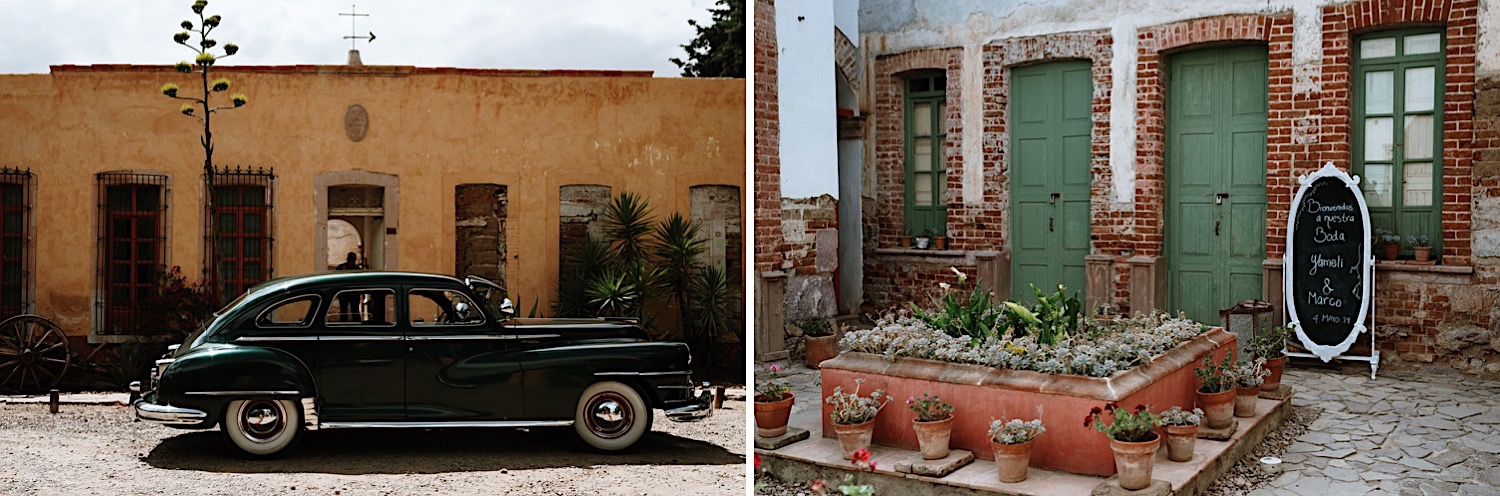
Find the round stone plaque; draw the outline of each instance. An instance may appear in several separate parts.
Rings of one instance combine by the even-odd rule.
[[[369,122],[369,117],[367,112],[360,104],[353,104],[348,107],[345,115],[344,126],[347,137],[353,141],[357,142],[362,140],[365,136],[368,130]]]

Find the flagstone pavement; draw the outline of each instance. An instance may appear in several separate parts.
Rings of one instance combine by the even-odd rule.
[[[1500,400],[1500,382],[1450,375],[1428,376],[1405,372],[1383,372],[1371,380],[1366,368],[1346,367],[1342,371],[1289,365],[1283,381],[1296,387],[1293,405],[1321,407],[1322,412],[1305,433],[1288,447],[1282,458],[1284,473],[1268,485],[1251,492],[1248,496],[1439,495],[1500,495]],[[817,371],[797,364],[781,372],[799,398],[819,398],[821,393]],[[821,408],[821,401],[796,401],[794,414]]]

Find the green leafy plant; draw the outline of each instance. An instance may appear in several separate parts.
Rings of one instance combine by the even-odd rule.
[[[1419,235],[1412,235],[1408,237],[1408,243],[1411,247],[1416,248],[1431,247],[1430,238],[1424,234]]]
[[[756,401],[765,403],[768,402],[776,402],[785,399],[789,392],[789,388],[786,383],[780,377],[781,367],[775,363],[769,366],[766,380],[760,382],[756,387],[757,396]]]
[[[917,414],[917,421],[924,422],[941,421],[952,417],[954,406],[942,401],[936,396],[930,396],[924,393],[921,398],[911,397],[906,402],[909,408]]]
[[[1014,301],[1005,302],[1005,315],[1011,324],[1013,336],[1034,335],[1038,342],[1054,347],[1059,341],[1078,332],[1083,317],[1082,306],[1077,293],[1070,297],[1066,296],[1066,287],[1059,283],[1056,293],[1046,294],[1034,285],[1030,286],[1039,301],[1031,310]]]
[[[968,337],[977,342],[989,336],[1003,335],[1010,325],[1003,317],[1003,313],[993,302],[992,292],[979,286],[976,282],[970,285],[966,293],[963,289],[968,278],[966,274],[953,267],[949,268],[958,276],[956,287],[945,282],[939,284],[941,295],[933,299],[934,307],[931,311],[925,310],[912,303],[911,308],[915,316],[934,328],[942,331],[953,337]]]
[[[846,425],[860,424],[874,419],[878,412],[890,402],[890,398],[884,394],[883,390],[876,389],[868,398],[858,395],[864,379],[855,379],[856,387],[853,393],[843,393],[841,386],[835,387],[833,394],[824,399],[826,403],[834,405],[829,417],[835,424]]]
[[[835,331],[828,318],[814,318],[794,321],[793,324],[807,336],[812,337],[823,337],[833,335]]]
[[[1105,434],[1115,440],[1125,442],[1146,442],[1155,439],[1157,435],[1154,429],[1161,424],[1160,418],[1155,414],[1149,411],[1149,406],[1143,405],[1137,405],[1133,411],[1120,408],[1116,403],[1109,403],[1102,409],[1098,407],[1093,408],[1085,418],[1084,423],[1085,427],[1093,426],[1097,431]],[[1106,412],[1108,417],[1108,422],[1106,422]]]
[[[1233,389],[1235,383],[1232,371],[1234,357],[1233,353],[1225,353],[1221,363],[1215,365],[1212,361],[1212,353],[1203,356],[1202,367],[1197,367],[1193,370],[1203,384],[1199,391],[1206,394],[1222,393]]]
[[[1248,349],[1255,356],[1267,360],[1273,360],[1284,356],[1285,342],[1289,334],[1289,329],[1281,325],[1256,332]]]
[[[1373,233],[1373,237],[1377,244],[1384,243],[1400,243],[1401,239],[1399,234],[1380,228],[1376,228]]]
[[[1162,425],[1178,426],[1186,426],[1199,425],[1203,417],[1204,413],[1201,409],[1195,408],[1190,411],[1184,411],[1179,406],[1174,406],[1160,414],[1160,420]]]
[[[992,420],[988,433],[991,439],[995,442],[1011,445],[1028,442],[1046,431],[1039,418],[1029,421],[1023,421],[1019,419],[1004,420]]]

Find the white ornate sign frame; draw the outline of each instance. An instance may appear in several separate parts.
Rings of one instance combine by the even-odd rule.
[[[1333,166],[1332,162],[1328,162],[1320,169],[1310,174],[1303,175],[1298,178],[1299,188],[1291,203],[1286,240],[1287,246],[1283,261],[1284,273],[1284,303],[1291,320],[1290,325],[1300,342],[1312,354],[1296,353],[1286,353],[1291,356],[1316,357],[1325,362],[1338,358],[1371,362],[1372,378],[1378,366],[1379,352],[1374,341],[1374,333],[1364,325],[1373,312],[1374,261],[1370,237],[1371,229],[1369,211],[1361,190],[1358,186],[1361,179],[1357,176],[1351,176]],[[1329,346],[1320,345],[1310,340],[1301,327],[1294,300],[1292,266],[1294,256],[1293,243],[1300,202],[1312,182],[1325,177],[1337,178],[1352,192],[1359,206],[1364,229],[1363,252],[1368,256],[1362,262],[1362,305],[1352,330],[1340,344]],[[1360,335],[1370,332],[1372,354],[1368,357],[1352,356],[1342,356]]]

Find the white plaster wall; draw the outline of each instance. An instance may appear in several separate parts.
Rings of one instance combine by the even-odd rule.
[[[1500,6],[1496,5],[1500,0],[1481,0],[1478,21],[1478,38],[1476,58],[1476,73],[1480,78],[1500,74],[1500,39],[1496,39],[1500,34]]]
[[[807,1],[778,4],[776,10],[776,31],[778,50],[778,96],[780,128],[781,195],[785,198],[808,198],[826,194],[838,198],[838,169],[835,84],[837,71],[834,61],[833,35],[835,11],[833,3],[826,1]]]

